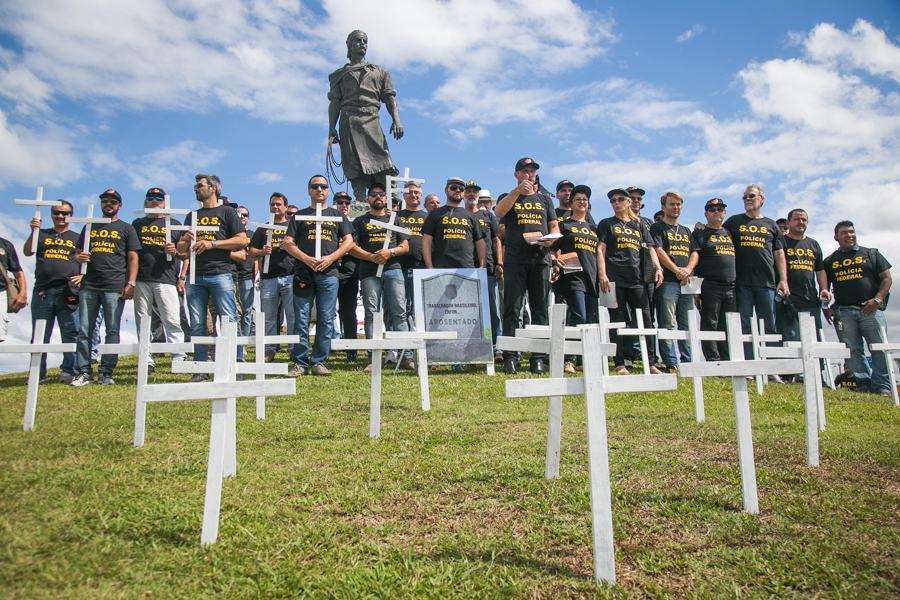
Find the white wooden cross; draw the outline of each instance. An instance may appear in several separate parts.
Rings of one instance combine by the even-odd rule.
[[[146,427],[146,407],[143,397],[143,387],[148,383],[149,363],[149,354],[154,353],[168,352],[173,353],[184,353],[193,351],[193,342],[171,343],[152,343],[150,330],[151,320],[148,316],[142,319],[137,343],[99,344],[98,348],[99,354],[107,354],[128,355],[137,354],[137,364],[134,432],[133,447],[143,447]]]
[[[40,365],[42,355],[52,352],[75,352],[75,343],[43,343],[46,327],[46,320],[40,319],[35,322],[33,340],[32,344],[0,344],[0,353],[11,354],[30,354],[29,370],[23,424],[23,431],[30,431],[34,428],[37,400],[40,382]]]
[[[832,367],[831,361],[827,359],[823,359],[823,377],[825,377],[826,382],[830,389],[835,390],[836,386],[834,382],[835,376]],[[824,330],[820,327],[818,330],[818,339],[822,342],[826,341]]]
[[[730,361],[691,362],[682,364],[677,375],[687,377],[722,375],[731,377],[735,410],[739,462],[741,475],[743,503],[745,512],[755,514],[759,513],[756,474],[753,449],[751,420],[746,376],[802,372],[804,367],[801,359],[744,360],[743,337],[739,313],[726,313],[726,326],[730,357]]]
[[[14,203],[18,205],[30,205],[35,207],[33,218],[37,219],[41,219],[41,206],[64,206],[64,204],[58,200],[52,201],[47,201],[43,200],[43,186],[37,186],[36,195],[34,199],[14,199]],[[32,253],[36,253],[38,248],[38,234],[39,228],[32,229]]]
[[[398,226],[394,224],[397,215],[397,211],[391,211],[388,222],[379,221],[374,219],[369,222],[371,225],[385,230],[385,237],[382,250],[388,250],[390,245],[391,237],[390,232],[392,231],[405,234],[406,235],[412,235],[412,231],[410,229]],[[384,264],[379,264],[377,269],[376,276],[381,278],[384,268]]]
[[[167,229],[175,231],[191,231],[192,235],[192,239],[190,243],[190,268],[189,283],[193,285],[196,281],[195,275],[196,271],[196,252],[193,245],[197,242],[197,232],[219,232],[219,226],[201,226],[197,224],[197,211],[190,211],[191,217],[191,225],[172,225]]]
[[[315,259],[321,259],[322,232],[322,223],[327,222],[332,222],[339,223],[343,221],[343,216],[322,216],[323,203],[316,203],[315,206],[316,215],[303,215],[297,214],[294,218],[299,221],[311,221],[315,222]]]
[[[189,209],[176,209],[170,207],[170,198],[168,194],[164,194],[164,204],[163,208],[146,208],[134,211],[133,214],[143,214],[148,216],[153,215],[163,215],[165,231],[165,243],[167,244],[172,242],[171,230],[173,226],[171,220],[171,215],[185,215],[191,212]],[[166,257],[167,261],[171,261],[173,257],[166,251]]]
[[[779,334],[765,334],[765,323],[764,319],[756,317],[755,308],[751,319],[751,330],[750,334],[743,334],[742,341],[750,343],[754,360],[758,360],[762,358],[761,353],[761,348],[765,346],[767,342],[780,342],[783,337]],[[755,377],[757,395],[762,395],[768,380],[766,376],[757,374]]]
[[[402,196],[405,186],[409,183],[416,183],[422,189],[426,180],[409,177],[409,168],[404,168],[403,176],[396,176],[386,175],[386,185],[387,201],[390,203],[395,196]],[[399,185],[397,184],[403,184],[403,188]]]
[[[236,323],[225,323],[222,327],[215,363],[214,381],[210,382],[145,385],[143,391],[144,401],[149,402],[200,400],[212,400],[205,498],[201,534],[201,544],[213,544],[217,539],[223,478],[234,474],[234,470],[227,468],[226,458],[229,444],[233,447],[236,434],[233,422],[230,418],[229,404],[234,405],[237,396],[253,396],[260,393],[268,395],[294,395],[296,387],[293,379],[256,380],[238,381],[236,377],[238,364],[234,359],[236,351]]]
[[[276,224],[274,220],[275,218],[275,214],[270,212],[267,222],[263,223],[257,222],[250,223],[258,228],[262,228],[266,230],[266,245],[271,246],[274,231],[287,232],[288,224]],[[263,272],[268,274],[271,254],[266,254],[263,261]]]
[[[884,341],[881,343],[872,344],[870,348],[873,351],[879,351],[883,352],[888,372],[894,407],[900,407],[900,398],[898,398],[897,382],[894,370],[894,363],[893,352],[900,352],[900,343],[889,343],[885,327],[881,327],[881,336]]]
[[[70,224],[73,223],[85,223],[83,233],[84,237],[82,247],[83,252],[89,252],[91,233],[91,228],[92,224],[101,224],[110,223],[111,219],[106,217],[94,218],[93,213],[94,206],[92,203],[87,205],[87,212],[86,217],[75,217],[71,216],[67,217],[66,222]],[[82,275],[86,273],[88,263],[81,263],[80,271]]]
[[[582,334],[582,348],[584,377],[553,377],[546,379],[507,380],[506,385],[506,397],[511,398],[574,395],[584,395],[586,404],[588,453],[591,500],[594,576],[597,581],[615,582],[615,563],[606,417],[605,395],[613,393],[673,390],[677,388],[676,375],[641,375],[624,377],[604,376],[602,365],[613,350],[615,345],[602,343],[601,328],[597,325],[585,325]],[[566,346],[561,336],[557,334],[556,345]]]
[[[636,327],[632,328],[621,328],[616,332],[620,336],[637,336],[638,340],[641,356],[644,375],[650,375],[650,366],[645,337],[658,335],[658,330],[653,328],[648,328],[644,326],[642,311],[640,308],[635,308]]]

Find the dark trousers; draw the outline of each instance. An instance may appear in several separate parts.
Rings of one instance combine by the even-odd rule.
[[[775,315],[777,332],[782,335],[782,341],[800,341],[799,322],[799,315],[809,314],[814,317],[817,331],[822,328],[821,307],[817,306],[809,308],[799,308],[796,313],[792,311],[787,310],[784,303],[775,301]]]
[[[562,299],[567,306],[567,325],[571,326],[575,326],[588,323],[599,323],[599,318],[598,297],[581,290],[570,290],[566,291],[560,291],[555,303],[560,304]],[[566,360],[572,362],[576,361],[576,357],[567,355]]]
[[[611,321],[624,321],[629,328],[636,327],[636,317],[633,316],[636,310],[641,310],[645,326],[650,327],[651,312],[645,286],[642,284],[637,287],[627,287],[616,284],[616,292],[617,308],[609,309]],[[632,348],[632,341],[630,336],[623,336],[621,341],[615,329],[610,331],[610,341],[616,344],[617,348],[614,363],[616,367],[624,365],[626,355]],[[645,337],[645,342],[648,349],[648,359],[652,364],[656,355],[651,349],[655,347],[655,336]]]
[[[702,284],[701,291],[701,329],[711,331],[725,331],[725,313],[737,311],[735,288],[734,283],[724,283],[705,279]],[[704,356],[709,361],[729,360],[729,355],[727,341],[719,342],[703,341]]]
[[[340,279],[338,289],[338,313],[341,326],[341,331],[343,339],[356,339],[358,325],[356,312],[359,289],[359,279],[354,275],[345,279]],[[357,353],[351,350],[347,352],[347,357],[355,360]]]
[[[550,268],[548,264],[519,264],[507,261],[504,266],[504,274],[503,279],[504,293],[502,327],[505,335],[510,336],[515,335],[515,330],[523,326],[522,312],[527,292],[530,314],[530,320],[532,324],[548,325],[548,307],[550,286],[549,282]],[[516,358],[518,353],[512,352],[504,352],[504,358]],[[546,358],[545,354],[533,354],[532,358]]]

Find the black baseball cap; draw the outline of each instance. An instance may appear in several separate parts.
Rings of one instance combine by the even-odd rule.
[[[162,188],[154,187],[149,189],[148,189],[145,195],[145,199],[155,199],[162,200],[166,195],[165,191]]]
[[[642,197],[646,194],[645,190],[642,189],[636,186],[631,186],[627,188],[626,189],[627,195],[629,195],[633,192],[637,192]]]
[[[529,157],[523,157],[517,161],[515,167],[515,171],[519,171],[529,166],[533,166],[536,170],[540,168],[539,164]]]
[[[347,192],[343,191],[339,191],[334,194],[333,199],[333,203],[344,202],[351,202],[352,199]]]
[[[111,197],[116,199],[120,203],[122,202],[122,198],[120,194],[115,189],[109,188],[100,194],[99,197],[101,199]]]
[[[723,208],[723,209],[727,207],[727,203],[726,205],[721,198],[713,198],[708,200],[705,205],[704,210],[708,210],[710,207],[717,206]]]
[[[474,189],[478,191],[482,190],[481,186],[479,186],[475,180],[470,180],[465,183],[465,188],[468,189]]]
[[[559,181],[556,186],[556,190],[557,192],[564,187],[576,188],[575,187],[577,186],[570,181],[565,179],[560,181]]]
[[[592,191],[590,187],[586,185],[580,184],[581,185],[574,186],[572,192],[572,197],[579,193],[583,193],[586,194],[587,198],[590,199]]]
[[[616,188],[611,190],[607,193],[607,197],[611,200],[615,195],[629,196],[627,190],[622,188]]]

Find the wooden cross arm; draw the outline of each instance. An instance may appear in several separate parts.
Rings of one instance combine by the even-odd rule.
[[[120,355],[137,354],[139,350],[139,343],[131,343],[105,344],[97,345],[98,352],[101,354],[116,354]],[[193,351],[193,343],[151,343],[148,350],[153,353],[176,353],[189,352]]]
[[[236,364],[236,373],[243,374],[256,374],[287,375],[288,367],[287,363],[246,363],[240,362]],[[173,373],[215,373],[215,362],[174,361],[171,368]]]
[[[266,344],[279,344],[283,343],[294,344],[299,342],[299,335],[274,335],[272,336],[263,336],[262,341]],[[192,336],[192,343],[207,345],[215,345],[219,338],[216,336]],[[256,343],[256,336],[237,336],[236,341],[237,345],[252,345]]]
[[[779,334],[761,334],[756,336],[756,341],[763,343],[768,342],[778,342],[782,341],[782,336]],[[741,339],[742,342],[753,342],[753,338],[752,334],[742,334]]]
[[[275,230],[280,230],[287,231],[288,226],[284,224],[271,224],[263,222],[264,223],[257,222],[253,222],[250,224],[259,228]]]
[[[294,219],[298,221],[323,222],[342,222],[344,218],[343,216],[313,215],[298,215],[300,214],[294,216]]]
[[[508,351],[540,353],[547,354],[550,350],[550,340],[546,339],[514,337],[509,337],[501,336],[497,338],[497,348],[501,350]],[[583,355],[583,345],[581,341],[565,340],[563,350],[565,354]],[[608,356],[614,355],[616,351],[614,344],[601,344],[599,348],[591,348],[589,351],[601,352],[603,355]]]
[[[506,385],[506,396],[511,398],[580,395],[585,393],[584,377],[571,377],[569,378],[552,378],[517,380],[507,380]],[[603,387],[606,394],[641,392],[668,391],[677,389],[677,376],[673,374],[661,375],[636,375],[603,377]]]
[[[188,209],[168,208],[154,208],[150,209],[144,209],[132,211],[132,214],[151,214],[174,215],[184,215],[193,212]],[[171,226],[176,228],[176,225]]]
[[[802,360],[797,358],[782,358],[770,360],[720,361],[693,363],[682,363],[678,369],[678,377],[693,377],[716,376],[740,377],[761,375],[802,373],[804,369],[804,364]]]
[[[375,226],[392,231],[408,235],[412,235],[412,231],[408,228],[403,227],[380,221],[373,220],[369,222]]]
[[[688,339],[688,332],[686,331],[674,329],[667,329],[663,328],[661,329],[657,329],[657,338],[660,340],[665,340],[682,341]]]
[[[190,231],[195,230],[199,232],[218,232],[220,227],[216,226],[197,226],[195,227],[191,225],[173,225],[168,229],[178,231]]]
[[[801,348],[792,346],[785,346],[781,347],[777,346],[762,346],[759,350],[759,354],[760,358],[768,359],[783,358],[799,358],[802,356],[802,352]]]
[[[653,328],[645,328],[626,328],[618,329],[617,333],[620,336],[655,336],[661,331]]]
[[[551,334],[548,326],[529,326],[525,328],[519,328],[515,330],[515,337],[520,337],[545,340],[550,338]],[[565,339],[581,340],[582,336],[583,328],[579,327],[565,327],[564,332]]]
[[[900,343],[892,342],[886,342],[880,343],[872,344],[870,348],[874,351],[887,352],[893,352],[900,351]]]
[[[60,201],[56,200],[45,200],[23,199],[15,199],[14,203],[18,205],[46,206],[59,206],[63,204]]]
[[[75,352],[75,343],[51,343],[49,344],[22,344],[0,345],[0,353],[33,354],[39,354],[57,352]]]
[[[383,334],[384,339],[401,340],[421,339],[426,340],[453,340],[458,339],[458,332],[454,331],[428,331],[420,332],[416,331],[408,332],[398,332],[390,331]]]
[[[221,382],[211,382],[164,384],[147,385],[143,386],[143,401],[148,402],[158,402],[196,400],[210,400],[243,397],[253,397],[262,395],[271,396],[293,396],[296,391],[296,383],[294,379],[274,379],[270,380],[256,380]]]
[[[411,349],[421,349],[425,347],[425,341],[421,339],[407,339],[403,340],[379,339],[333,339],[331,343],[332,350],[388,350]]]

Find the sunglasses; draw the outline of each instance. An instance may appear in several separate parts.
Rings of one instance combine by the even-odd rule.
[[[610,203],[625,202],[630,202],[631,200],[630,198],[626,197],[617,196],[610,199]]]
[[[368,193],[369,198],[370,197],[386,197],[386,192],[372,192]]]
[[[350,202],[348,201],[339,200],[334,202],[335,205],[350,205]]]
[[[706,209],[708,213],[709,212],[724,212],[725,208],[718,206],[714,206]]]
[[[113,198],[104,198],[100,200],[101,205],[102,204],[107,204],[109,203],[114,204],[118,204],[119,202],[117,199]]]
[[[205,183],[196,183],[193,187],[193,189],[200,189],[204,187],[210,187],[209,184]]]
[[[164,198],[158,197],[147,197],[146,199],[145,197],[145,202],[164,202],[165,200]]]
[[[757,197],[757,194],[755,193],[749,193],[751,194],[746,194],[742,196],[742,199],[746,200],[748,199],[752,199]]]
[[[452,186],[448,186],[448,190],[451,191],[456,192],[465,191],[466,188],[462,186],[456,185],[450,185]]]
[[[72,212],[68,211],[54,211],[56,210],[50,212],[54,216],[68,216],[72,215]]]
[[[312,184],[308,186],[310,187],[308,188],[315,190],[324,190],[329,188],[328,184]]]
[[[249,214],[243,213],[238,213],[239,217],[244,218],[249,218]]]

